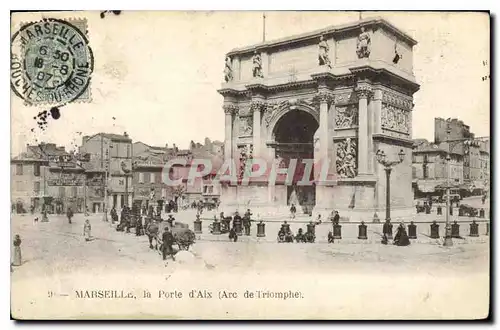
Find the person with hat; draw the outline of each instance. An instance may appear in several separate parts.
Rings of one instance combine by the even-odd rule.
[[[174,238],[172,232],[171,233],[169,226],[165,227],[164,232],[162,235],[162,254],[163,260],[167,260],[167,256],[171,256],[172,260],[176,261],[175,260],[173,248],[172,246],[174,242]]]

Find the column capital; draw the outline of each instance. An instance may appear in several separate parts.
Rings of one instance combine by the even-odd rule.
[[[224,104],[223,107],[225,114],[229,114],[231,115],[235,114],[238,110],[238,106],[234,104]]]
[[[355,89],[355,91],[360,99],[363,98],[371,98],[369,97],[373,96],[373,92],[371,86],[362,84],[364,85],[358,85]]]
[[[319,90],[318,90],[315,96],[316,99],[321,103],[333,103],[334,101],[334,93],[329,90],[321,89]]]
[[[266,109],[266,102],[262,100],[252,100],[250,106],[250,110],[253,112],[258,112],[262,111]]]

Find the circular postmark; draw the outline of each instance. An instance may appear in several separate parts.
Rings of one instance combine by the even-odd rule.
[[[45,19],[38,22],[32,22],[25,25],[13,35],[11,42],[11,87],[15,94],[23,99],[28,105],[63,105],[78,99],[85,101],[85,98],[91,98],[88,90],[94,63],[92,52],[86,34],[86,21],[76,19],[73,24],[63,20],[55,19]]]

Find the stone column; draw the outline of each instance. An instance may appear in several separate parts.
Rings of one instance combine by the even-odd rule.
[[[251,105],[251,109],[253,113],[253,131],[253,158],[257,158],[261,156],[260,150],[261,148],[261,111],[265,105],[263,101],[257,100],[259,101],[252,101]]]
[[[317,94],[319,101],[319,106],[320,120],[319,127],[320,135],[319,133],[320,151],[320,158],[323,162],[328,159],[329,141],[329,132],[328,117],[329,103],[333,100],[332,93],[327,90],[319,90]]]
[[[224,104],[223,107],[225,114],[225,128],[224,151],[224,159],[231,159],[232,155],[232,137],[233,115],[236,110],[237,110],[237,106],[236,106],[232,104]]]
[[[369,173],[368,161],[369,153],[369,141],[368,141],[370,137],[368,131],[368,99],[371,94],[371,87],[367,85],[359,85],[355,88],[359,99],[358,113],[359,112],[358,120],[359,124],[358,129],[358,175],[368,175]]]

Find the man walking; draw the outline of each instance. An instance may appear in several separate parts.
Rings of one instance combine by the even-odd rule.
[[[162,236],[162,250],[163,260],[167,260],[167,256],[171,256],[173,261],[175,261],[175,259],[172,246],[174,242],[174,238],[169,228],[170,227],[165,227],[164,232]]]
[[[71,220],[73,216],[73,212],[71,208],[68,208],[67,212],[67,216],[69,224],[73,223],[71,221]]]

